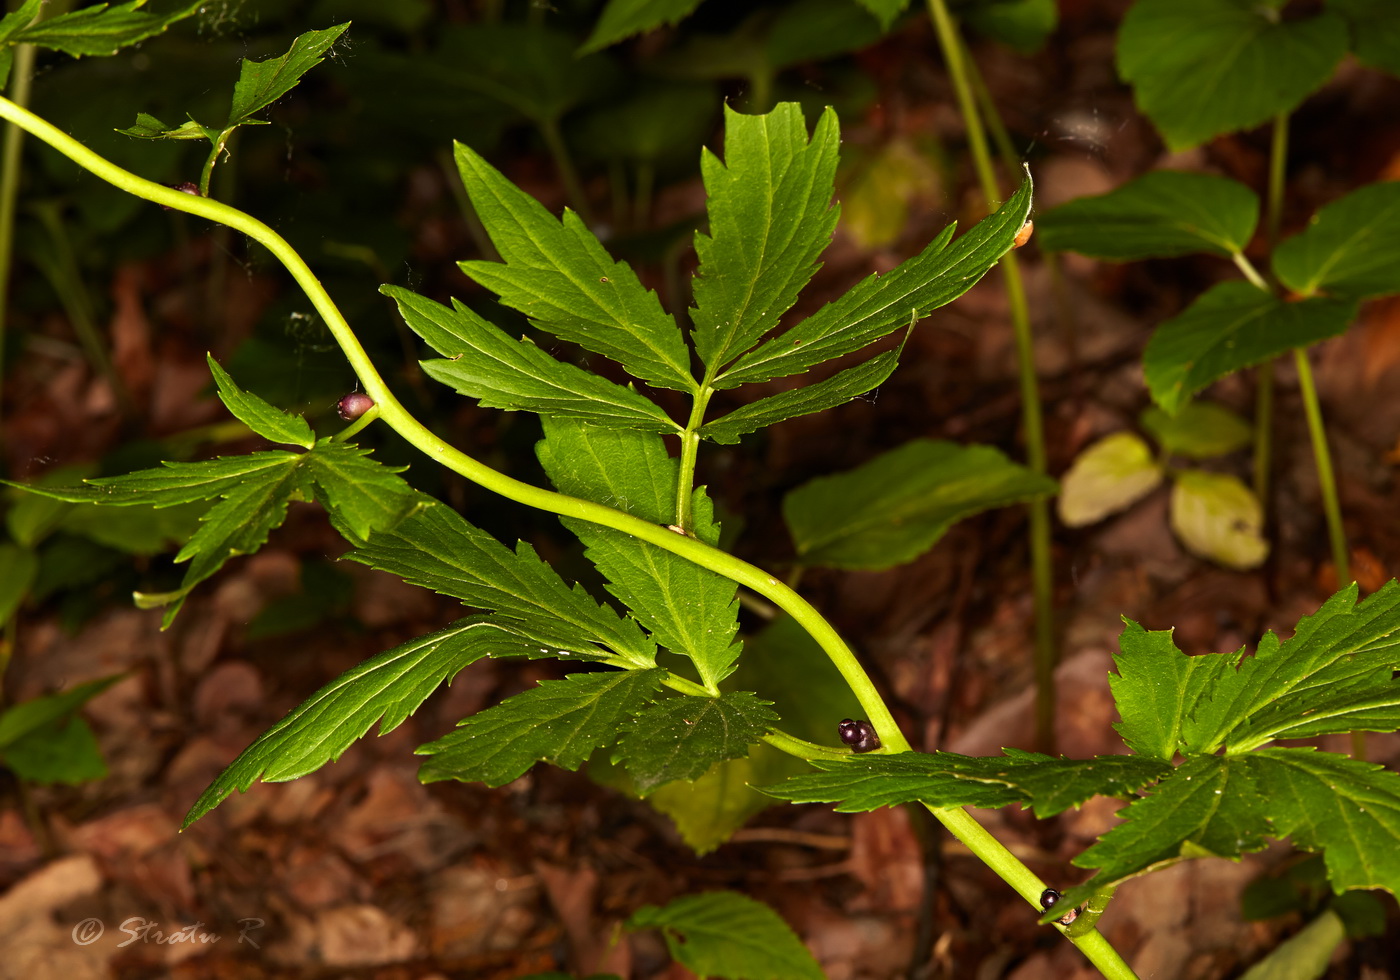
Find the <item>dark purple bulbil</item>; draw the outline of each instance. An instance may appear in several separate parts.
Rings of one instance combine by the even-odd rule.
[[[871,723],[865,720],[844,719],[838,726],[839,737],[843,744],[850,746],[855,753],[871,752],[881,747],[881,742]]]
[[[337,409],[341,418],[347,421],[358,419],[374,406],[374,401],[366,394],[359,392],[354,392],[343,397],[338,403]]]

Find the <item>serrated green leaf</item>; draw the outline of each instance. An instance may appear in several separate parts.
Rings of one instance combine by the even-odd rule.
[[[542,681],[538,686],[464,720],[455,731],[416,750],[431,757],[419,770],[423,782],[451,779],[483,782],[492,788],[513,781],[539,761],[574,771],[598,748],[612,741],[632,716],[642,709],[666,672],[659,668],[570,675],[561,681]]]
[[[1061,480],[1057,509],[1060,518],[1068,527],[1079,527],[1094,523],[1112,514],[1126,509],[1156,488],[1163,478],[1163,470],[1144,441],[1133,433],[1122,432],[1109,435],[1087,446],[1076,458]]]
[[[1088,883],[1065,894],[1066,900],[1076,900],[1076,893],[1110,885],[1180,858],[1213,855],[1233,858],[1265,847],[1265,837],[1290,838],[1297,848],[1323,853],[1334,889],[1381,888],[1400,893],[1400,851],[1394,844],[1400,833],[1400,776],[1380,766],[1306,748],[1272,748],[1234,756],[1204,755],[1190,758],[1151,794],[1119,812],[1126,819],[1073,861],[1077,866],[1101,869]]]
[[[103,3],[47,19],[10,35],[11,44],[26,43],[57,50],[74,57],[91,56],[110,56],[123,48],[164,32],[170,25],[194,14],[204,5],[204,0],[196,0],[165,15],[158,15],[138,12],[147,0],[131,0],[111,7]]]
[[[1040,48],[1058,24],[1058,11],[1055,0],[985,0],[968,5],[960,14],[967,24],[979,33],[994,40],[1002,42],[1021,54],[1031,54]]]
[[[1347,702],[1359,707],[1369,698],[1393,695],[1392,672],[1400,668],[1400,587],[1394,580],[1358,605],[1355,584],[1331,597],[1317,613],[1300,620],[1292,638],[1282,644],[1274,633],[1265,634],[1255,655],[1244,660],[1238,670],[1223,674],[1212,684],[1187,733],[1190,750],[1213,753],[1224,745],[1230,753],[1248,751],[1292,731],[1305,730],[1315,734],[1352,731],[1344,708]],[[1338,714],[1329,725],[1328,711]]]
[[[673,25],[691,14],[701,0],[609,0],[587,41],[579,48],[580,55],[595,52],[633,35],[653,30],[664,25]]]
[[[920,254],[883,276],[873,275],[802,322],[744,355],[715,380],[715,386],[724,389],[804,372],[813,366],[861,348],[899,328],[906,327],[966,292],[1010,249],[1029,212],[1032,186],[1028,176],[1018,191],[996,212],[949,245],[954,227],[950,225]]]
[[[121,476],[87,479],[82,486],[55,487],[2,482],[51,499],[79,503],[95,503],[110,506],[144,505],[166,507],[216,498],[243,484],[260,481],[295,464],[300,455],[282,450],[271,450],[244,455],[197,462],[165,462],[160,467],[138,471]]]
[[[1046,251],[1072,251],[1098,258],[1123,261],[1206,252],[1227,257],[1243,252],[1258,224],[1260,206],[1258,196],[1246,186],[1229,178],[1200,173],[1154,170],[1106,194],[1076,199],[1035,217],[1035,239]]]
[[[1400,292],[1400,181],[1387,181],[1363,187],[1320,209],[1306,230],[1282,242],[1273,255],[1273,269],[1284,285],[1304,296],[1323,294],[1341,298],[1360,299]]]
[[[1248,757],[1255,764],[1257,784],[1270,803],[1269,813],[1276,837],[1289,836],[1296,847],[1324,853],[1330,881],[1337,892],[1355,888],[1384,888],[1393,895],[1400,895],[1400,849],[1394,845],[1400,837],[1400,776],[1377,765],[1307,748],[1270,747]]]
[[[278,409],[261,398],[240,388],[227,373],[214,360],[211,354],[206,354],[206,359],[217,386],[220,399],[234,416],[247,425],[252,431],[274,443],[295,445],[309,450],[315,443],[315,436],[305,419]]]
[[[15,775],[29,782],[47,785],[55,783],[78,785],[105,777],[108,771],[96,738],[88,724],[81,717],[71,716],[55,720],[0,749],[0,757]]]
[[[0,16],[0,45],[5,45],[19,31],[29,26],[34,19],[39,14],[43,0],[24,0],[19,7]],[[4,80],[0,78],[0,86]]]
[[[1351,30],[1352,39],[1351,52],[1364,64],[1400,76],[1400,21],[1395,16],[1395,9],[1390,0],[1328,0],[1328,7],[1346,19]]]
[[[391,529],[374,534],[345,557],[403,577],[406,581],[458,599],[529,628],[559,634],[550,655],[586,657],[644,667],[655,665],[656,648],[633,620],[620,617],[613,609],[596,601],[580,586],[570,587],[522,541],[514,553],[490,535],[470,524],[448,506],[423,496],[420,507]]]
[[[1139,421],[1166,452],[1201,459],[1218,457],[1247,446],[1253,438],[1253,430],[1247,421],[1223,406],[1208,402],[1192,401],[1173,417],[1156,406],[1150,406],[1141,413]]]
[[[1124,820],[1071,862],[1079,867],[1100,869],[1095,877],[1079,888],[1087,890],[1110,886],[1150,869],[1185,858],[1211,855],[1231,858],[1262,849],[1273,829],[1259,802],[1264,796],[1255,757],[1196,756],[1188,759],[1147,796],[1133,802],[1118,812]],[[1065,901],[1074,901],[1076,889],[1065,893]]]
[[[41,696],[10,706],[0,713],[0,751],[30,734],[73,714],[79,707],[123,678],[125,674],[117,674],[80,684],[61,693]]]
[[[627,264],[614,261],[577,215],[566,209],[561,221],[554,218],[540,203],[518,189],[470,148],[458,143],[455,156],[463,180],[475,208],[503,262],[471,261],[458,263],[468,276],[499,295],[502,302],[531,317],[538,327],[618,362],[634,376],[663,388],[694,392],[697,385],[689,370],[689,354],[678,326],[662,309],[655,293],[645,289]]]
[[[699,263],[694,282],[693,337],[699,357],[714,374],[774,328],[818,268],[817,259],[830,241],[840,211],[831,205],[840,136],[834,112],[827,108],[809,142],[801,106],[785,102],[766,115],[742,115],[725,106],[725,163],[706,150],[701,162],[706,191],[710,234],[696,234],[695,245]]]
[[[418,503],[415,492],[398,474],[408,467],[389,467],[369,458],[371,450],[347,443],[323,440],[303,457],[303,465],[312,484],[316,500],[324,506],[336,527],[351,540],[365,540],[372,532],[389,530]]]
[[[970,806],[994,808],[1018,802],[1032,807],[1040,818],[1050,817],[1099,795],[1125,798],[1174,771],[1164,762],[1140,756],[1117,755],[1078,760],[1004,748],[1004,757],[971,757],[942,752],[853,755],[843,760],[820,759],[813,762],[820,773],[795,776],[776,786],[766,787],[761,791],[792,802],[838,802],[837,812],[857,812],[918,801],[937,807]]]
[[[627,930],[661,929],[673,957],[697,976],[747,980],[824,980],[824,974],[809,951],[776,912],[756,900],[730,891],[684,896],[661,908],[646,906],[635,913],[626,923]]]
[[[812,480],[785,496],[782,510],[802,564],[849,568],[887,568],[913,559],[931,547],[955,521],[992,508],[1055,492],[1056,483],[1008,460],[999,450],[984,446],[963,447],[945,441],[913,440],[848,472]]]
[[[0,627],[4,626],[19,608],[35,579],[38,569],[38,559],[32,550],[10,542],[0,542],[0,568],[6,570],[0,576]]]
[[[349,22],[326,29],[309,31],[297,37],[285,54],[258,62],[243,59],[240,68],[240,76],[236,84],[227,127],[242,125],[255,121],[250,117],[269,106],[296,86],[304,74],[322,62],[323,56],[349,27]]]
[[[1356,302],[1318,297],[1290,303],[1238,280],[1218,284],[1199,297],[1186,311],[1158,327],[1144,353],[1144,372],[1154,401],[1169,413],[1179,412],[1193,394],[1212,382],[1245,367],[1257,364],[1297,347],[1304,347],[1344,332],[1356,313]]]
[[[336,759],[378,721],[381,736],[398,727],[436,688],[450,681],[464,667],[487,656],[531,656],[535,650],[530,639],[479,617],[472,617],[374,656],[324,686],[246,748],[200,796],[181,825],[186,828],[237,790],[244,793],[255,781],[278,782],[296,779]]]
[[[1250,569],[1262,564],[1269,552],[1269,543],[1262,537],[1263,509],[1254,492],[1235,476],[1191,470],[1176,472],[1170,503],[1169,522],[1178,539],[1194,554],[1233,569]]]
[[[702,776],[718,762],[745,757],[779,719],[769,705],[751,692],[727,692],[717,698],[678,696],[656,702],[637,715],[619,742],[617,756],[632,777],[635,791],[645,797],[661,786],[678,780],[693,781]]]
[[[699,431],[700,435],[721,444],[733,444],[739,442],[741,436],[787,419],[823,411],[844,404],[882,384],[894,372],[903,349],[902,342],[899,349],[882,353],[855,367],[846,369],[820,382],[799,387],[760,399],[704,424]]]
[[[451,308],[396,286],[382,286],[380,291],[395,300],[408,326],[448,360],[421,361],[427,375],[463,394],[479,399],[482,407],[530,411],[552,416],[573,418],[598,424],[639,428],[656,432],[674,432],[680,429],[657,404],[634,391],[571,364],[560,362],[526,339],[515,340],[455,299]]]
[[[742,647],[736,640],[738,603],[735,583],[684,558],[610,528],[566,518],[563,522],[585,543],[587,555],[607,578],[607,586],[661,645],[692,660],[703,684],[712,691],[730,673]],[[659,436],[630,430],[606,429],[566,420],[545,419],[545,437],[536,450],[550,480],[560,492],[605,504],[660,525],[674,521],[679,462],[669,456]],[[713,545],[719,537],[702,490],[696,492],[704,507],[696,507],[693,531],[699,539]]]
[[[1199,749],[1199,737],[1189,734],[1197,707],[1210,698],[1212,690],[1238,665],[1245,652],[1187,657],[1173,643],[1171,630],[1147,631],[1128,618],[1119,639],[1120,652],[1113,658],[1119,673],[1109,675],[1110,686],[1122,721],[1114,726],[1128,746],[1139,755],[1168,762],[1188,744]]]
[[[186,596],[197,584],[213,575],[232,557],[254,553],[266,543],[269,533],[284,522],[291,499],[308,499],[311,495],[306,473],[300,466],[290,466],[278,471],[269,471],[263,479],[240,484],[225,491],[222,499],[200,517],[201,525],[176,555],[174,561],[190,563],[179,589],[174,592],[161,594],[159,599],[142,607],[151,608],[155,605],[168,606],[161,629],[168,628],[178,613]],[[155,599],[155,594],[146,594],[148,599]]]
[[[1329,79],[1348,46],[1346,21],[1327,9],[1310,16],[1283,18],[1276,5],[1249,0],[1137,0],[1124,17],[1118,40],[1117,64],[1120,77],[1133,86],[1137,107],[1151,119],[1173,151],[1186,149],[1228,132],[1254,127],[1293,109]]]

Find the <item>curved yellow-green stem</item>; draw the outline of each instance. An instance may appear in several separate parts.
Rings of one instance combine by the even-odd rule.
[[[911,748],[870,679],[837,631],[799,594],[763,570],[690,537],[599,504],[533,486],[496,471],[441,440],[411,415],[393,395],[322,284],[290,244],[266,224],[228,205],[163,186],[118,167],[41,118],[0,96],[0,116],[15,123],[98,177],[135,196],[226,225],[247,235],[271,251],[299,284],[332,333],[384,422],[425,455],[493,492],[537,509],[614,528],[688,559],[755,591],[792,616],[826,652],[853,692],[889,752],[907,751]],[[1044,883],[961,808],[928,808],[949,831],[1036,908]],[[1127,980],[1132,972],[1113,972],[1104,965],[1122,961],[1097,932],[1074,941],[1107,976]],[[779,749],[805,756],[819,747],[780,733],[768,738]]]

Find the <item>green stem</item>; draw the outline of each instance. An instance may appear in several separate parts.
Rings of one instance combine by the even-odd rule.
[[[681,438],[675,524],[687,532],[693,531],[693,515],[692,510],[693,486],[700,442],[699,430],[704,421],[704,414],[713,391],[709,384],[711,374],[707,371],[705,381],[694,397],[691,413]]]
[[[840,635],[806,600],[763,570],[694,539],[605,506],[536,487],[495,471],[438,438],[403,408],[382,378],[338,308],[302,258],[279,234],[253,217],[212,199],[194,197],[141,178],[111,163],[37,116],[0,96],[0,117],[12,120],[96,176],[133,195],[224,224],[258,241],[282,262],[326,323],[369,396],[375,400],[382,419],[409,443],[429,457],[491,491],[528,506],[614,528],[708,568],[765,597],[794,618],[824,650],[847,683],[882,740],[885,752],[903,752],[911,748],[872,682]],[[964,810],[929,809],[970,851],[995,870],[1036,908],[1043,883]],[[1073,941],[1108,978],[1128,980],[1134,976],[1099,933],[1094,932]]]
[[[1053,753],[1055,708],[1054,671],[1057,657],[1053,629],[1053,573],[1051,557],[1051,528],[1048,500],[1034,500],[1029,507],[1029,546],[1035,622],[1035,667],[1036,687],[1035,734],[1038,749]],[[992,162],[986,132],[976,105],[964,44],[944,0],[928,0],[928,6],[965,123],[974,165],[989,213],[1001,196]],[[1046,455],[1029,311],[1018,261],[1010,251],[1001,260],[1018,355],[1018,373],[1028,466],[1037,475],[1046,474]]]
[[[13,242],[24,130],[11,121],[5,128],[4,143],[0,153],[0,421],[3,421],[3,386],[6,373],[5,356],[9,301],[9,286],[13,256]],[[21,106],[27,105],[31,94],[35,47],[27,43],[14,46],[11,73],[11,94],[15,103]],[[5,430],[0,424],[0,435]]]
[[[1265,213],[1266,241],[1271,251],[1278,242],[1281,224],[1286,177],[1287,151],[1289,135],[1289,114],[1284,112],[1276,115],[1273,126]]]
[[[1244,254],[1236,252],[1232,256],[1232,261],[1250,283],[1262,291],[1271,294],[1275,291],[1265,278]]]
[[[1333,560],[1336,570],[1338,586],[1344,587],[1352,582],[1349,566],[1348,550],[1342,523],[1339,501],[1331,458],[1311,367],[1305,349],[1299,348],[1294,351],[1302,398],[1315,460]]]

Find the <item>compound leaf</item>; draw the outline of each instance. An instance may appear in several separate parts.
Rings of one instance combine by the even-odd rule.
[[[576,366],[557,360],[526,339],[514,339],[455,299],[450,308],[402,288],[385,285],[379,291],[395,300],[407,325],[447,359],[421,362],[427,375],[463,394],[479,399],[482,407],[527,411],[607,425],[629,427],[658,432],[675,432],[680,428],[655,403],[636,392]]]
[[[768,906],[732,891],[683,896],[663,907],[644,906],[625,923],[630,932],[654,928],[662,931],[673,958],[697,976],[749,980],[825,980],[821,968],[789,926]]]
[[[660,668],[571,675],[562,680],[541,682],[538,686],[465,719],[455,731],[416,750],[431,757],[420,769],[420,779],[425,782],[442,780],[479,781],[493,787],[513,781],[540,760],[574,771],[598,748],[611,741],[632,716],[642,709],[666,672]]]
[[[697,385],[689,370],[689,354],[678,326],[663,310],[655,293],[645,289],[629,266],[613,260],[579,217],[566,208],[562,220],[554,218],[539,202],[518,189],[470,148],[458,143],[456,160],[471,201],[503,261],[467,261],[458,264],[468,276],[498,294],[503,303],[529,316],[538,327],[616,361],[634,376],[664,388],[694,392]]]
[[[728,692],[717,698],[682,696],[669,698],[656,702],[636,716],[629,731],[620,739],[617,756],[632,778],[635,791],[644,797],[660,786],[679,780],[695,781],[720,761],[748,757],[751,746],[758,742],[779,718],[767,702],[748,692]]]
[[[1316,297],[1289,303],[1241,281],[1219,283],[1198,298],[1186,311],[1158,327],[1144,353],[1144,372],[1154,401],[1171,415],[1181,410],[1192,395],[1208,384],[1238,370],[1269,359],[1294,348],[1307,346],[1343,332],[1356,313],[1355,301]]]
[[[621,617],[610,607],[600,604],[580,586],[569,587],[548,564],[542,562],[528,543],[520,542],[514,552],[440,502],[422,496],[421,506],[392,528],[372,535],[346,557],[397,575],[412,583],[462,600],[465,604],[486,610],[539,634],[557,634],[550,655],[586,657],[638,667],[654,666],[656,647],[632,620]]]
[[[1077,457],[1062,478],[1057,508],[1060,518],[1068,527],[1079,527],[1094,523],[1112,514],[1126,509],[1156,488],[1163,478],[1163,470],[1144,441],[1133,433],[1119,431],[1088,445]]]
[[[349,22],[326,29],[306,32],[295,39],[286,54],[258,62],[243,59],[240,68],[240,76],[235,87],[228,124],[229,128],[257,121],[250,117],[267,107],[295,87],[303,75],[322,61],[323,56],[349,27]]]
[[[1040,818],[1050,817],[1098,795],[1124,798],[1174,772],[1169,764],[1140,756],[1118,755],[1076,760],[1005,748],[1003,757],[971,757],[942,752],[853,755],[845,759],[817,759],[812,764],[822,772],[795,776],[762,792],[793,802],[838,802],[838,812],[857,812],[910,802],[921,802],[937,807],[970,806],[994,808],[1018,802],[1031,806]]]
[[[8,40],[12,44],[26,43],[57,50],[74,57],[91,56],[111,56],[123,48],[164,32],[171,24],[195,14],[204,4],[203,0],[189,3],[165,15],[142,13],[138,9],[146,4],[146,0],[133,0],[109,7],[105,2],[44,20],[10,34]],[[39,4],[29,2],[13,15],[18,23],[29,23]]]
[[[700,261],[694,282],[693,338],[702,362],[714,373],[774,328],[818,268],[817,260],[830,239],[840,210],[831,206],[840,137],[834,111],[825,110],[809,143],[801,106],[785,102],[766,115],[743,115],[725,106],[724,163],[706,149],[701,162],[707,196],[709,235],[696,233],[695,246]]]
[[[208,353],[206,359],[218,389],[220,399],[234,416],[247,425],[252,431],[274,443],[295,445],[309,450],[316,441],[310,426],[304,418],[280,410],[259,397],[240,388]]]
[[[884,352],[855,367],[847,369],[817,383],[805,385],[757,400],[703,425],[699,431],[701,436],[722,444],[736,444],[743,435],[787,419],[822,411],[844,404],[882,384],[894,371],[903,348],[902,343],[899,349]]]
[[[633,35],[653,30],[664,25],[673,25],[691,14],[701,0],[609,0],[587,41],[579,48],[580,55],[598,51]]]
[[[783,514],[794,541],[799,559],[803,564],[866,569],[885,568],[912,560],[932,546],[954,522],[981,511],[1055,492],[1056,482],[1009,461],[999,450],[984,446],[963,447],[944,441],[914,440],[847,472],[815,479],[789,493],[783,500]]]
[[[235,790],[246,791],[254,781],[277,782],[298,778],[337,758],[378,720],[380,736],[396,728],[437,688],[473,662],[487,656],[528,656],[534,652],[532,642],[480,617],[473,617],[386,651],[367,660],[319,690],[245,749],[202,794],[184,819],[185,828],[217,806]]]
[[[1138,0],[1124,16],[1116,50],[1119,75],[1133,87],[1138,108],[1152,120],[1173,152],[1187,149],[1224,133],[1254,127],[1282,113],[1290,112],[1329,78],[1348,47],[1347,23],[1330,10],[1298,18],[1279,16],[1280,0]]]
[[[715,379],[716,388],[733,388],[742,384],[802,373],[815,365],[859,349],[901,327],[908,326],[966,292],[1010,249],[1029,212],[1032,186],[1028,175],[1017,192],[997,211],[953,242],[954,225],[946,228],[924,251],[885,275],[872,275],[801,323],[745,354]]]
[[[1320,209],[1306,230],[1281,243],[1273,255],[1273,269],[1283,284],[1305,297],[1321,294],[1358,300],[1400,291],[1400,181],[1388,181],[1365,186]]]
[[[607,586],[661,645],[692,660],[704,685],[711,690],[730,673],[742,647],[736,640],[738,602],[734,583],[714,572],[670,552],[616,530],[573,519],[563,521],[585,543],[587,555],[607,578]],[[674,521],[679,463],[669,456],[659,436],[625,429],[606,429],[572,421],[545,419],[545,438],[536,449],[547,474],[559,492],[605,504],[660,525]],[[719,537],[708,498],[697,488],[694,533],[701,540],[713,545]]]
[[[1129,182],[1109,193],[1072,200],[1035,218],[1035,236],[1042,248],[1051,251],[1072,251],[1098,258],[1121,261],[1182,255],[1202,251],[1227,257],[1243,252],[1257,226],[1260,206],[1257,194],[1233,179],[1207,174],[1157,170]]]

